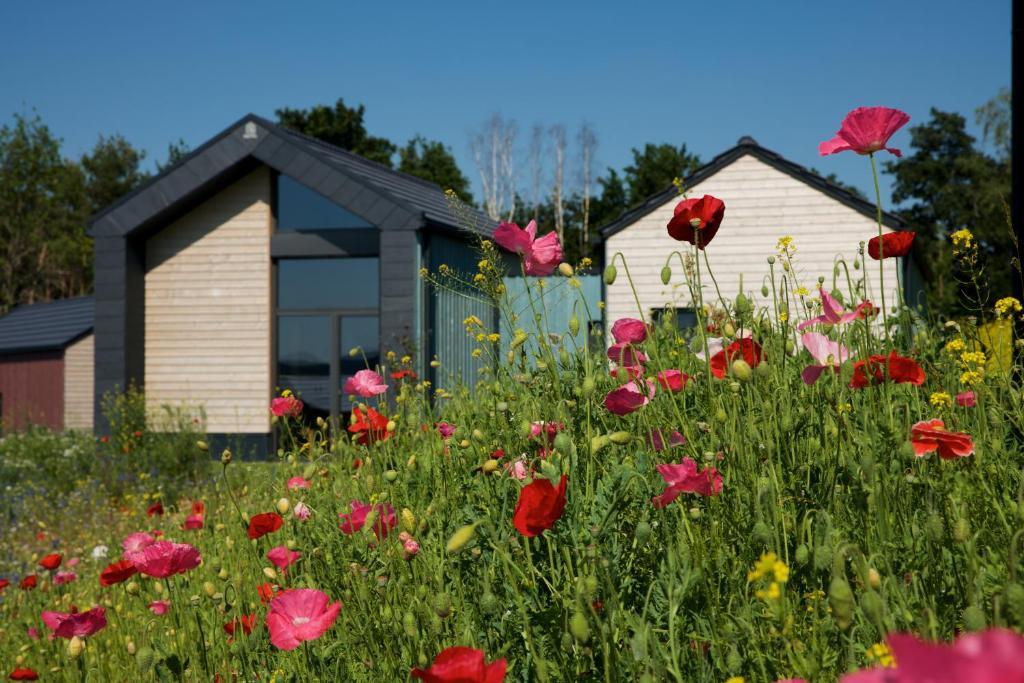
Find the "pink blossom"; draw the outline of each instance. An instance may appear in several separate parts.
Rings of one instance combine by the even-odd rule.
[[[505,463],[504,468],[510,477],[521,481],[526,479],[529,474],[529,471],[523,458],[520,458],[513,461]]]
[[[201,556],[198,550],[192,545],[167,541],[159,541],[146,547],[139,551],[125,554],[125,558],[133,563],[140,573],[157,578],[166,578],[177,574],[186,572],[198,566],[201,561]]]
[[[293,516],[301,521],[307,521],[311,514],[311,510],[305,503],[300,501],[293,507]]]
[[[78,578],[76,573],[71,571],[57,571],[53,577],[52,582],[55,585],[60,585],[72,582]]]
[[[540,421],[531,422],[531,429],[530,438],[535,439],[539,438],[544,433],[547,443],[552,444],[558,432],[562,431],[565,427],[564,423],[560,423]]]
[[[271,404],[271,411],[274,416],[279,417],[286,417],[297,418],[300,416],[304,406],[303,402],[292,395],[273,398]]]
[[[610,346],[607,351],[607,357],[620,366],[635,367],[642,366],[648,359],[645,354],[628,343],[622,342]]]
[[[136,552],[141,550],[155,542],[155,538],[146,532],[136,532],[126,536],[122,543],[122,547],[125,552]]]
[[[456,429],[455,425],[450,424],[442,421],[437,423],[435,425],[441,437],[446,439],[451,437],[454,433]]]
[[[813,331],[802,335],[801,340],[804,347],[818,363],[807,366],[803,371],[801,377],[805,384],[810,385],[814,384],[824,370],[830,369],[838,374],[843,361],[850,358],[850,352],[839,343],[830,340],[824,335]]]
[[[616,321],[612,326],[611,333],[616,343],[629,343],[633,344],[640,343],[646,340],[648,333],[647,325],[641,320],[630,318],[623,318]]]
[[[187,530],[196,530],[204,528],[204,514],[199,513],[187,516],[182,526],[182,529]]]
[[[386,392],[388,388],[383,379],[379,374],[371,370],[365,369],[359,371],[353,376],[348,378],[344,384],[344,392],[349,395],[357,395],[364,398],[368,398]]]
[[[386,538],[390,530],[397,525],[397,519],[393,507],[389,504],[379,503],[375,505],[365,504],[358,500],[353,500],[350,504],[352,512],[338,514],[342,522],[339,526],[342,532],[348,535],[354,534],[362,529],[370,512],[373,511],[375,518],[373,524],[373,530],[379,541]]]
[[[104,608],[97,606],[85,612],[73,613],[65,613],[50,611],[42,612],[41,616],[43,623],[53,631],[53,636],[66,638],[91,636],[107,626]]]
[[[961,407],[975,407],[976,403],[976,394],[972,391],[967,391],[956,394],[956,404]]]
[[[835,137],[819,144],[819,152],[822,156],[845,151],[854,151],[860,155],[871,154],[884,149],[898,157],[902,156],[900,150],[886,146],[892,135],[909,121],[910,117],[900,110],[884,107],[858,107],[846,115]]]
[[[647,380],[647,393],[643,391],[635,380],[607,393],[605,400],[605,408],[616,415],[625,415],[631,413],[650,402],[655,392],[653,380]]]
[[[266,620],[266,624],[270,634],[270,641],[276,647],[283,650],[293,650],[303,642],[318,639],[334,624],[341,607],[341,602],[330,603],[330,597],[319,590],[304,588],[283,591],[271,600]]]
[[[35,627],[29,627],[27,630],[27,636],[32,640],[39,640],[40,636],[39,630]]]
[[[420,547],[418,543],[415,539],[409,538],[403,542],[403,559],[410,560],[418,554]]]
[[[553,272],[561,260],[563,255],[557,232],[551,232],[540,238],[536,238],[537,227],[535,221],[531,221],[524,230],[514,223],[501,223],[494,233],[494,241],[507,250],[523,257],[525,274],[533,276],[548,276]]]
[[[266,555],[269,561],[285,573],[288,567],[296,561],[302,555],[298,552],[289,549],[285,546],[277,546],[268,551]]]
[[[831,325],[845,324],[857,319],[863,319],[873,311],[873,306],[870,302],[864,301],[853,311],[845,312],[841,304],[825,290],[822,287],[819,291],[822,305],[822,315],[805,321],[797,325],[797,329],[801,331],[815,324],[821,323]]]
[[[311,485],[309,481],[299,475],[288,479],[287,483],[287,487],[289,490],[304,489],[308,489]]]
[[[674,501],[681,493],[696,493],[703,496],[712,496],[720,494],[722,490],[722,476],[716,468],[709,466],[699,472],[697,462],[686,456],[680,464],[660,464],[655,467],[666,482],[666,487],[662,494],[653,498],[653,503],[656,508],[662,508]]]
[[[155,615],[160,616],[166,614],[169,608],[170,602],[165,600],[157,600],[152,602],[148,606],[149,610]]]
[[[73,567],[80,563],[80,558],[74,557],[66,561],[65,564],[66,567]]]
[[[680,391],[684,389],[689,379],[689,375],[686,374],[677,369],[668,369],[657,372],[657,381],[663,389],[674,392]]]
[[[675,447],[683,445],[687,442],[685,438],[678,430],[673,430],[668,437],[667,446],[664,438],[660,430],[650,430],[648,434],[648,442],[655,451],[659,452],[663,450],[667,447]]]

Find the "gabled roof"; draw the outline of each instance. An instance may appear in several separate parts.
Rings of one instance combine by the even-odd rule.
[[[481,234],[487,234],[490,220],[474,209],[469,209],[463,218],[473,225],[462,225],[449,207],[442,187],[398,171],[271,122],[250,113],[166,170],[91,218],[91,233],[95,236],[128,236],[172,219],[262,163],[299,181],[383,230],[414,230],[428,226],[450,229],[470,228]]]
[[[9,354],[60,350],[93,330],[94,316],[94,298],[89,296],[42,303],[17,306],[0,319],[0,354]]]
[[[786,159],[777,153],[761,146],[751,137],[745,136],[739,139],[737,145],[718,155],[684,179],[684,186],[692,187],[708,178],[745,155],[750,155],[778,170],[814,188],[872,219],[877,217],[876,204],[867,201],[806,168]],[[616,219],[598,230],[604,239],[619,232],[676,197],[678,192],[675,186],[670,186],[663,191],[650,197],[639,205],[625,212]],[[883,211],[882,223],[895,230],[902,230],[906,228],[905,220],[894,214]]]

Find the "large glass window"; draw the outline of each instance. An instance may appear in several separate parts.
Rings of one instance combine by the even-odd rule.
[[[322,416],[330,414],[331,334],[331,317],[324,315],[279,315],[277,344],[278,366],[278,383],[282,389],[290,389],[300,396],[309,409]]]
[[[338,317],[340,342],[339,349],[339,382],[338,387],[340,404],[343,411],[351,410],[348,396],[343,390],[345,381],[361,369],[374,369],[380,364],[379,321],[377,316],[346,316]]]
[[[370,223],[350,212],[289,176],[281,174],[277,176],[276,195],[277,229],[281,231],[292,231],[353,228],[368,228],[373,227]]]
[[[365,258],[279,259],[278,264],[277,283],[278,309],[377,309],[379,293],[379,259],[375,257]]]

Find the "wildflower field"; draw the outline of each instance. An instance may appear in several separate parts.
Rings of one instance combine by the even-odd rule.
[[[913,233],[850,236],[862,245],[856,263],[840,262],[810,291],[798,294],[792,278],[793,243],[784,238],[770,260],[773,286],[727,299],[717,295],[704,260],[730,199],[682,197],[667,231],[681,243],[662,271],[662,281],[684,283],[699,311],[695,330],[634,318],[608,321],[609,337],[588,335],[573,317],[565,330],[495,330],[472,316],[463,322],[491,364],[473,387],[436,392],[396,349],[383,367],[363,370],[345,387],[357,402],[349,424],[337,428],[304,420],[302,400],[285,389],[271,404],[281,448],[275,463],[238,462],[231,452],[209,453],[199,426],[179,421],[175,432],[125,427],[109,438],[29,434],[0,441],[6,516],[0,543],[0,661],[11,680],[100,681],[525,681],[825,682],[1024,681],[1024,589],[1019,557],[1024,518],[1024,405],[1010,350],[993,343],[993,328],[1011,340],[1021,303],[1007,297],[980,307],[975,318],[941,323],[924,318],[898,301],[875,301],[883,259],[912,254]],[[540,319],[552,286],[571,288],[583,264],[566,264],[554,234],[503,223],[481,247],[477,273],[426,274],[435,287],[468,283],[473,295],[506,307],[501,264],[513,253],[529,282],[530,304]],[[906,118],[874,107],[853,112],[823,154],[849,150],[874,157]],[[958,258],[969,259],[975,246],[968,231],[955,242]],[[603,272],[606,283],[629,276],[615,259]],[[508,335],[511,351],[500,353],[496,335]]]

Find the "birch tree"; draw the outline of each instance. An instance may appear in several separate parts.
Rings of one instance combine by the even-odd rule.
[[[483,192],[483,203],[485,212],[493,220],[511,219],[515,209],[515,176],[514,147],[517,130],[517,126],[514,120],[505,120],[499,113],[494,113],[485,122],[478,132],[471,134],[470,147],[480,179]]]
[[[566,133],[564,125],[557,124],[549,127],[549,132],[554,166],[553,175],[552,198],[554,213],[555,228],[561,243],[565,245],[565,212],[564,208],[565,194],[565,179]]]

